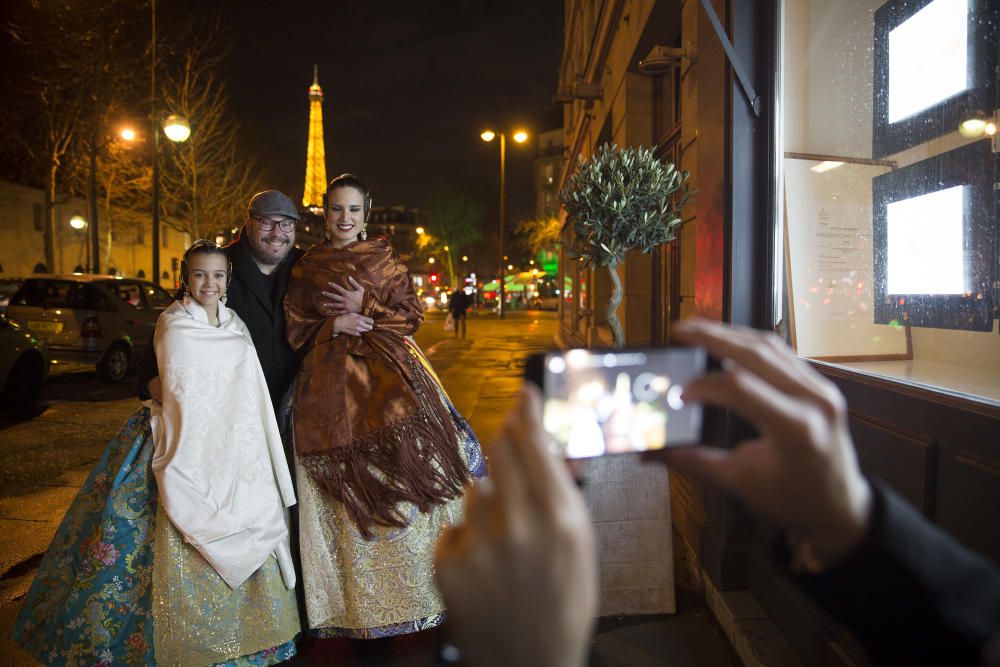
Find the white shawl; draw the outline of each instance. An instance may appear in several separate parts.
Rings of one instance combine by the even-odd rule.
[[[237,588],[274,553],[287,588],[294,588],[295,580],[285,508],[296,503],[293,486],[261,365],[245,325],[235,313],[219,303],[219,328],[210,325],[205,310],[193,300],[188,304],[174,302],[158,318],[154,339],[163,399],[161,408],[152,410],[152,430],[155,447],[152,465],[165,513],[187,541],[198,550],[231,588]]]

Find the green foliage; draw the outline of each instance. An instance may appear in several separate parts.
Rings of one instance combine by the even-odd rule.
[[[531,255],[536,255],[541,252],[558,252],[560,242],[561,222],[555,216],[543,217],[545,218],[523,220],[516,225],[515,234],[518,243]]]
[[[418,249],[427,256],[438,256],[444,258],[444,269],[448,271],[449,283],[453,287],[459,284],[455,269],[457,259],[463,251],[482,238],[482,226],[484,218],[483,208],[477,201],[465,195],[451,191],[446,191],[437,194],[430,203],[426,233],[418,238]]]
[[[621,149],[612,144],[604,144],[587,161],[581,160],[576,171],[559,194],[575,236],[573,251],[585,260],[600,266],[616,265],[623,261],[627,252],[634,249],[647,253],[663,243],[674,240],[676,227],[680,224],[680,212],[690,196],[687,171],[678,171],[674,164],[660,162],[648,148],[636,147]]]

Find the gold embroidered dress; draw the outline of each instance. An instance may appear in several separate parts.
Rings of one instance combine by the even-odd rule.
[[[309,627],[322,636],[378,637],[416,631],[440,624],[445,608],[433,582],[432,548],[441,528],[460,519],[462,486],[471,472],[477,476],[485,471],[479,446],[467,423],[456,413],[421,351],[407,339],[424,318],[405,266],[384,238],[358,241],[338,250],[328,242],[313,247],[294,267],[284,303],[289,344],[303,355],[293,406],[295,466],[299,505],[300,553]],[[362,314],[374,318],[373,330],[360,336],[333,335],[333,318],[325,315],[322,306],[331,281],[349,288],[348,275],[364,287]]]
[[[150,422],[155,448],[151,464],[160,490],[155,532],[152,601],[156,661],[162,665],[210,665],[260,651],[294,639],[300,629],[285,507],[295,504],[294,490],[263,373],[246,326],[235,313],[219,303],[219,327],[210,326],[204,309],[194,302],[174,302],[159,317],[154,338],[163,392],[162,406],[152,406]]]

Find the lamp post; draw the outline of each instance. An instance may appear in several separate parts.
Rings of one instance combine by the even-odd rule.
[[[499,135],[500,143],[500,195],[499,218],[499,261],[498,296],[498,315],[501,320],[505,315],[504,301],[505,297],[504,269],[505,255],[504,256],[505,236],[505,169],[506,135],[503,131],[498,133],[488,129],[481,133],[481,139],[486,142],[490,142]],[[524,143],[528,137],[526,132],[518,130],[511,137],[518,143]]]
[[[153,282],[159,284],[161,279],[160,266],[159,184],[159,166],[158,162],[159,142],[159,132],[156,102],[156,0],[151,0],[151,110],[150,119],[151,123],[152,179],[152,264]],[[163,122],[162,126],[167,138],[176,143],[183,142],[189,138],[191,131],[189,124],[183,116],[171,113]]]
[[[74,214],[69,221],[69,225],[75,230],[79,232],[84,230],[89,226],[87,221],[79,214]],[[90,252],[91,248],[90,241],[90,234],[84,231],[85,237],[85,253],[84,272],[89,272]]]
[[[98,152],[106,148],[116,137],[111,137],[98,145],[96,138],[90,144],[88,183],[88,212],[90,220],[84,222],[84,227],[88,227],[88,252],[85,267],[87,272],[100,273],[100,246],[99,231],[100,221],[98,215],[96,174]],[[129,143],[135,140],[136,136],[134,130],[125,127],[117,136],[122,140]],[[73,227],[77,229],[83,229],[83,227]]]

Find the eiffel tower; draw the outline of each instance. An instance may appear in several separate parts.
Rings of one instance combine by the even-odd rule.
[[[323,92],[318,83],[318,67],[314,64],[314,81],[308,90],[310,105],[308,142],[304,193],[302,203],[306,208],[318,208],[322,206],[322,198],[327,184],[326,177],[325,153],[322,116],[322,108]]]

